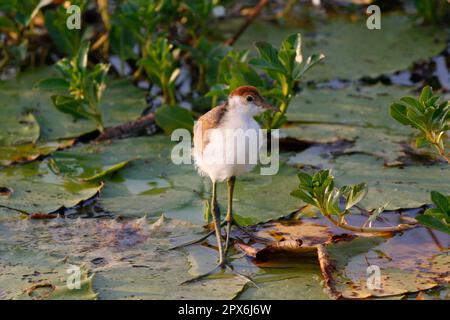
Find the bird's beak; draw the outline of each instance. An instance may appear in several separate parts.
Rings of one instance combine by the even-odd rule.
[[[261,106],[262,108],[271,110],[275,112],[280,112],[280,109],[279,108],[272,105],[266,101],[264,100],[261,104]]]

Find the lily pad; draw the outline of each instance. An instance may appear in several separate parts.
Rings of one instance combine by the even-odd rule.
[[[250,48],[255,41],[266,41],[274,45],[279,46],[282,39],[291,34],[301,32],[303,39],[303,51],[305,57],[314,53],[323,53],[327,58],[307,73],[305,80],[320,80],[341,79],[356,80],[364,76],[375,77],[408,68],[415,61],[432,57],[445,49],[447,36],[443,28],[431,26],[419,26],[409,17],[396,14],[383,14],[381,24],[381,30],[369,30],[366,26],[366,18],[351,21],[343,19],[328,19],[326,23],[317,22],[311,29],[285,26],[276,26],[267,22],[254,22],[236,43],[239,48]]]
[[[373,86],[349,86],[338,90],[323,88],[319,89],[311,87],[307,87],[298,94],[291,103],[287,112],[288,121],[314,123],[342,124],[355,126],[366,127],[388,128],[402,132],[409,132],[398,125],[396,121],[390,117],[389,111],[389,107],[392,102],[403,96],[412,94],[410,90],[406,88],[395,86],[375,85]]]
[[[17,246],[6,246],[3,242],[0,246],[0,253],[2,257],[0,264],[0,299],[54,299],[89,300],[96,299],[97,295],[92,288],[92,276],[89,276],[86,268],[80,267],[80,279],[79,288],[75,287],[72,290],[67,284],[67,271],[70,267],[74,267],[48,254],[31,249],[27,249]]]
[[[367,154],[384,160],[385,166],[400,165],[411,150],[408,146],[409,136],[406,134],[396,133],[389,129],[341,125],[342,124],[300,124],[294,123],[282,128],[283,136],[302,141],[319,144],[312,148],[307,151],[312,157],[320,155],[332,157],[332,155],[352,154],[354,153]]]
[[[174,164],[171,159],[172,148],[176,145],[168,137],[160,135],[149,137],[143,137],[124,140],[118,140],[111,143],[101,143],[85,145],[54,153],[53,157],[61,172],[69,176],[83,179],[99,173],[109,166],[133,158],[139,158],[117,173],[106,184],[99,201],[106,211],[122,216],[141,217],[146,214],[153,216],[159,216],[162,212],[171,217],[183,218],[200,222],[203,216],[203,202],[210,199],[210,183],[207,178],[201,178],[196,171],[193,164]],[[296,170],[286,165],[281,163],[279,173],[273,176],[261,176],[257,167],[254,171],[238,178],[236,184],[234,207],[236,214],[242,223],[247,224],[254,223],[281,216],[298,208],[298,202],[287,193],[279,191],[288,188],[293,188],[297,185]],[[226,183],[221,183],[218,189],[219,200],[222,205],[226,205]],[[279,201],[271,201],[274,194],[278,197]]]
[[[330,288],[338,297],[349,298],[362,298],[392,296],[434,288],[448,282],[448,268],[450,264],[450,256],[447,250],[443,249],[436,245],[437,240],[445,249],[450,245],[448,236],[440,236],[443,234],[429,235],[424,228],[416,228],[386,240],[379,238],[361,238],[348,242],[344,242],[327,246],[323,249],[331,267],[326,270],[323,269]],[[373,271],[367,272],[369,266],[373,266],[380,271],[380,283],[368,283],[368,278]]]
[[[33,114],[29,113],[22,115],[17,107],[15,105],[2,109],[2,125],[0,129],[0,146],[20,145],[30,143],[34,143],[38,140],[40,132],[39,124],[37,122]]]
[[[167,219],[163,217],[152,223],[146,219],[110,220],[82,219],[78,220],[66,219],[56,219],[49,221],[37,221],[27,220],[4,223],[0,224],[1,235],[0,240],[1,247],[11,248],[19,246],[28,251],[30,247],[39,252],[42,257],[50,256],[57,261],[64,258],[65,263],[60,262],[60,265],[85,265],[95,274],[92,280],[92,290],[102,299],[231,299],[244,288],[245,282],[229,273],[210,280],[195,284],[181,286],[180,283],[190,278],[190,259],[196,259],[181,251],[168,251],[171,237],[192,233],[198,230],[198,226],[186,221]],[[8,260],[8,273],[1,274],[0,282],[10,283],[10,296],[22,291],[24,284],[20,279],[24,269],[32,268],[45,276],[51,265],[45,258],[40,259],[34,255],[24,254],[27,260],[21,260],[13,256],[7,260],[0,262],[2,268]],[[58,296],[64,298],[71,293],[60,291]],[[31,263],[36,260],[41,262],[37,265]]]
[[[47,161],[25,164],[20,166],[4,168],[0,173],[0,181],[15,191],[9,198],[0,197],[0,205],[10,207],[30,213],[48,213],[55,212],[63,208],[68,208],[76,206],[83,201],[93,197],[101,190],[102,184],[85,183],[75,180],[66,178],[53,172]],[[0,212],[11,215],[11,211],[1,208]]]
[[[29,144],[4,146],[0,146],[0,166],[7,166],[13,164],[28,162],[38,159],[40,157],[46,156],[59,149],[71,146],[75,142],[72,138],[68,140],[63,140],[59,142],[51,142],[35,144]]]
[[[90,177],[84,178],[83,181],[88,182],[97,182],[102,181],[109,177],[118,171],[122,169],[129,163],[130,163],[130,160],[126,160],[113,165],[109,166],[102,171]]]
[[[319,267],[315,258],[306,258],[302,259],[281,261],[273,261],[266,263],[261,263],[257,266],[262,270],[253,277],[258,284],[259,288],[250,287],[241,293],[237,299],[241,299],[246,300],[250,299],[299,300],[327,300],[331,298],[324,289],[321,283],[322,280]]]

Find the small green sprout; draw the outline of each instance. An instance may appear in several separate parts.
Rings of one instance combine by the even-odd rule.
[[[58,94],[51,97],[54,105],[60,111],[71,115],[77,119],[87,119],[95,122],[99,131],[103,133],[104,129],[101,112],[98,107],[103,93],[106,87],[106,78],[110,65],[101,63],[96,65],[90,70],[88,68],[88,61],[89,43],[85,42],[81,46],[78,54],[71,59],[64,58],[55,64],[57,70],[61,74],[62,78],[52,78],[41,80],[34,87],[42,90],[59,91],[63,91],[68,92],[68,95],[62,95]]]
[[[335,187],[334,178],[331,174],[330,170],[320,170],[312,176],[305,172],[301,172],[297,175],[300,181],[298,188],[290,193],[291,195],[300,199],[318,209],[322,215],[338,227],[355,232],[366,232],[370,233],[391,232],[396,232],[411,228],[412,224],[402,224],[392,227],[366,227],[367,223],[370,226],[374,219],[372,215],[379,216],[383,210],[383,208],[375,210],[364,225],[360,227],[349,225],[346,221],[346,217],[350,214],[350,210],[358,205],[363,200],[367,193],[367,187],[365,183],[345,186],[339,188]]]
[[[433,146],[441,157],[450,163],[450,154],[445,149],[446,132],[450,129],[450,105],[449,101],[438,103],[439,97],[434,95],[431,87],[427,86],[423,88],[418,100],[412,97],[402,97],[399,102],[393,103],[390,107],[390,113],[393,118],[403,125],[408,125],[420,131],[416,140],[416,146],[419,148],[427,146]]]

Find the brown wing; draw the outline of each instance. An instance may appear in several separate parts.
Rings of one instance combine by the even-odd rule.
[[[217,106],[206,113],[200,117],[194,127],[194,148],[198,151],[202,152],[209,142],[208,130],[218,127],[221,121],[222,121],[227,110],[227,103]]]

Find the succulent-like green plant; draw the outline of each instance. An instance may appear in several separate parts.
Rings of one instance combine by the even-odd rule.
[[[269,111],[263,114],[260,119],[265,128],[272,129],[281,127],[286,120],[285,114],[292,99],[296,94],[295,87],[308,70],[324,58],[324,54],[315,54],[304,60],[302,53],[301,34],[292,34],[283,41],[279,49],[266,42],[259,42],[255,44],[259,56],[249,59],[249,51],[236,52],[238,51],[230,51],[223,59],[220,64],[218,74],[219,78],[216,85],[212,86],[208,96],[223,96],[237,87],[241,85],[252,85],[259,88],[264,96],[269,98],[274,104],[279,107],[280,111],[273,114]],[[255,68],[262,70],[266,74],[261,76]]]
[[[447,22],[450,17],[450,3],[446,0],[415,0],[414,2],[418,15],[422,17],[425,23],[432,24],[439,24],[443,22]]]
[[[449,101],[439,102],[439,96],[435,96],[430,85],[423,88],[418,100],[412,97],[402,97],[399,102],[393,103],[390,107],[390,115],[401,124],[410,126],[416,129],[420,132],[417,137],[415,145],[419,148],[432,145],[441,157],[450,163],[450,154],[445,150],[446,146],[447,132],[450,128],[450,105]]]
[[[298,177],[300,182],[298,188],[291,192],[291,195],[300,199],[318,209],[324,217],[325,217],[335,225],[344,229],[356,232],[395,232],[404,230],[410,228],[411,224],[402,224],[392,227],[366,227],[366,223],[360,227],[349,225],[344,218],[350,214],[350,210],[363,200],[367,192],[367,187],[365,183],[345,186],[338,188],[335,186],[334,179],[330,170],[320,170],[312,176],[305,172],[299,172]],[[370,224],[383,212],[383,207],[373,211],[367,222]]]
[[[81,45],[77,55],[70,59],[65,58],[57,62],[55,66],[57,70],[61,74],[62,78],[50,78],[39,81],[35,86],[36,89],[55,91],[64,91],[68,93],[64,95],[56,94],[51,97],[54,105],[60,111],[71,115],[75,118],[88,119],[95,122],[100,132],[104,131],[104,127],[101,113],[98,107],[103,93],[106,87],[106,78],[110,65],[100,63],[96,65],[91,69],[88,68],[88,55],[90,44],[86,42]]]
[[[175,89],[175,81],[180,73],[180,69],[177,64],[178,56],[180,52],[179,48],[174,48],[172,44],[171,45],[166,37],[161,36],[156,40],[148,45],[146,49],[146,56],[142,58],[138,61],[139,66],[143,66],[148,76],[152,82],[160,87],[163,93],[164,103],[172,106],[176,104]]]
[[[432,228],[450,235],[450,196],[446,196],[436,191],[431,191],[431,199],[435,206],[434,208],[430,208],[425,211],[423,215],[418,215],[417,220],[423,225]]]
[[[300,33],[289,35],[283,42],[278,50],[267,42],[257,42],[255,45],[258,51],[259,57],[250,60],[250,64],[265,71],[270,78],[274,80],[274,84],[270,90],[264,94],[271,97],[276,101],[280,111],[274,114],[270,122],[270,128],[279,128],[286,120],[285,114],[288,108],[290,102],[295,95],[295,86],[309,69],[326,57],[322,54],[315,54],[310,56],[306,59],[303,58],[302,49],[302,42]]]

